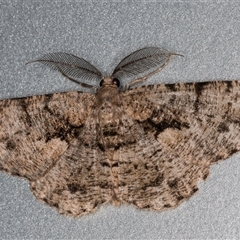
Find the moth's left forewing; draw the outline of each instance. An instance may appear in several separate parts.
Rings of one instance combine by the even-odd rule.
[[[53,112],[53,114],[62,118],[67,121],[70,125],[78,127],[84,125],[86,120],[90,115],[93,108],[95,104],[95,95],[90,93],[76,92],[67,92],[69,93],[58,94],[54,94],[51,99],[52,100],[48,102],[48,106],[49,110]]]
[[[18,175],[33,180],[45,174],[57,162],[60,157],[66,150],[73,139],[77,138],[89,115],[95,98],[94,95],[86,93],[71,92],[69,93],[61,93],[23,98],[6,100],[0,101],[0,169],[14,175]]]

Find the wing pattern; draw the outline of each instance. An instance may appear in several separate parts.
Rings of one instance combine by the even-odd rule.
[[[94,94],[78,92],[61,93],[0,101],[0,170],[28,179],[33,193],[37,198],[56,208],[62,214],[76,217],[92,212],[102,205],[109,202],[117,206],[123,203],[132,204],[142,209],[152,209],[159,210],[175,207],[180,203],[193,195],[198,189],[198,182],[207,178],[211,164],[227,158],[240,150],[240,81],[234,81],[166,84],[147,86],[141,86],[123,91],[118,88],[115,78],[140,75],[144,79],[153,72],[159,71],[169,60],[173,54],[158,48],[145,48],[131,54],[118,64],[111,78],[103,78],[103,83]],[[87,64],[86,69],[96,76],[102,76],[97,70],[82,59],[66,55],[47,55],[40,61],[47,61],[60,59],[65,65],[71,62],[80,66],[76,73],[81,78],[81,67]],[[71,68],[62,73],[59,68],[59,64],[52,65],[63,74],[73,76]]]
[[[197,191],[197,183],[201,180],[205,180],[209,173],[210,165],[220,160],[224,160],[236,153],[240,151],[240,94],[240,81],[226,81],[224,82],[186,83],[166,85],[143,86],[123,93],[124,105],[125,110],[144,132],[142,140],[131,148],[126,147],[122,150],[121,159],[124,159],[123,170],[119,177],[125,186],[122,197],[124,201],[136,205],[141,208],[149,208],[158,210],[170,207],[174,207]],[[127,156],[135,153],[135,162],[132,162]]]

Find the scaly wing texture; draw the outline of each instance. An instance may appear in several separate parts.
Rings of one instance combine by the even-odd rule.
[[[77,136],[84,124],[88,116],[92,104],[94,100],[92,95],[86,93],[82,94],[75,92],[70,93],[63,93],[41,96],[37,96],[25,98],[5,100],[0,101],[0,168],[12,174],[18,175],[33,180],[44,174],[47,170],[53,166],[58,159],[66,150],[70,142]]]
[[[97,209],[101,205],[111,201],[112,197],[111,183],[112,181],[110,168],[105,166],[105,162],[108,161],[106,154],[93,145],[91,146],[87,146],[78,140],[74,140],[68,149],[60,158],[56,165],[52,168],[42,177],[31,183],[31,188],[36,198],[42,200],[51,206],[56,208],[62,214],[76,217],[89,213]],[[94,132],[91,131],[91,136],[94,136]],[[85,134],[81,137],[84,138]],[[86,141],[82,139],[83,142]]]
[[[59,213],[71,216],[79,216],[96,210],[98,206],[113,199],[112,170],[109,166],[109,160],[112,156],[111,152],[103,151],[102,147],[99,147],[99,136],[98,109],[95,108],[96,104],[96,99],[94,95],[87,93],[69,92],[71,93],[60,93],[49,95],[24,98],[0,101],[0,169],[14,175],[24,177],[30,180],[31,184],[31,188],[36,198],[45,202],[51,206],[57,208]]]
[[[236,81],[228,82],[198,83],[146,86],[140,87],[121,93],[110,88],[98,93],[97,97],[88,93],[64,93],[11,100],[4,100],[0,102],[0,169],[26,178],[31,181],[31,188],[35,196],[39,199],[58,209],[60,213],[72,216],[79,216],[93,211],[100,205],[111,201],[116,205],[123,203],[130,203],[142,208],[147,208],[159,210],[176,206],[182,201],[190,197],[197,189],[198,182],[208,176],[211,163],[225,159],[240,150],[239,140],[240,136],[240,102],[239,97],[240,83]]]
[[[97,135],[95,121],[92,121],[91,114],[95,100],[95,96],[88,93],[69,92],[42,96],[38,96],[19,99],[5,100],[0,101],[0,169],[11,174],[27,178],[31,181],[31,189],[37,198],[46,202],[51,206],[56,207],[60,213],[75,216],[90,212],[96,208],[100,202],[105,202],[109,200],[109,190],[104,190],[107,185],[109,174],[101,164],[105,160],[106,156],[99,151],[96,146]]]
[[[120,204],[119,194],[118,173],[119,157],[116,151],[123,145],[128,148],[129,144],[133,144],[139,136],[139,132],[134,123],[131,119],[125,117],[119,102],[113,100],[114,96],[118,99],[118,94],[114,94],[111,102],[104,97],[103,102],[99,101],[92,109],[92,111],[83,128],[81,134],[69,144],[69,148],[61,156],[57,163],[43,176],[32,183],[31,188],[37,198],[41,199],[50,205],[57,208],[60,213],[72,216],[79,216],[91,212],[99,206],[105,203],[111,202],[116,205]],[[126,158],[131,161],[131,155]]]
[[[128,116],[138,123],[138,127],[144,132],[138,142],[130,147],[125,146],[118,150],[119,160],[119,189],[121,201],[131,203],[141,208],[148,208],[160,210],[164,208],[174,207],[197,191],[197,185],[200,180],[204,179],[208,176],[211,163],[223,160],[240,150],[240,81],[224,82],[188,83],[163,85],[145,86],[140,87],[127,91],[122,94],[124,110]]]

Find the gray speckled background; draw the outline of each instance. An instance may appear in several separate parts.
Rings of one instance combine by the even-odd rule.
[[[205,1],[201,3],[175,2],[168,1],[164,3],[152,2],[115,2],[67,1],[48,0],[30,1],[15,0],[7,1],[0,1],[1,33],[1,42],[0,99],[74,90],[79,90],[80,87],[40,65],[32,65],[24,66],[26,62],[48,52],[59,51],[69,52],[85,58],[105,74],[109,74],[120,60],[133,51],[146,46],[158,46],[183,54],[185,58],[175,57],[165,69],[150,79],[148,83],[161,83],[218,80],[235,80],[240,78],[240,3],[226,1]],[[66,218],[60,215],[53,209],[42,203],[38,202],[30,192],[28,182],[0,172],[0,238],[8,239],[12,238],[67,239],[101,239],[105,238],[132,239],[158,239],[163,238],[168,239],[191,238],[240,239],[240,156],[239,154],[212,167],[210,176],[206,182],[200,183],[200,191],[189,200],[173,210],[158,213],[151,211],[141,211],[131,206],[122,206],[118,208],[111,206],[102,207],[96,213],[77,219]]]

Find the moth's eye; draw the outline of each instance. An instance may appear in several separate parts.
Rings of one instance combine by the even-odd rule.
[[[113,81],[113,85],[114,84],[118,87],[120,87],[120,82],[117,78],[113,78],[112,83]]]
[[[101,80],[100,83],[100,88],[103,84],[104,80]]]

